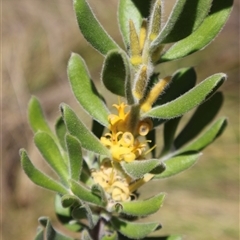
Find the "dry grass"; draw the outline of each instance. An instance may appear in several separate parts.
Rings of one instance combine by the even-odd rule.
[[[43,104],[47,116],[52,126],[59,113],[58,108],[59,103],[66,102],[79,111],[78,107],[72,95],[67,82],[66,69],[67,61],[72,51],[80,53],[86,60],[94,79],[98,82],[102,59],[84,40],[79,32],[73,11],[71,1],[61,0],[37,0],[33,1],[25,0],[2,0],[3,11],[2,48],[3,65],[3,89],[1,98],[2,104],[2,138],[2,200],[1,231],[4,239],[16,239],[20,240],[33,239],[37,223],[37,218],[42,215],[51,216],[57,224],[52,208],[54,199],[52,194],[33,185],[27,178],[20,169],[18,151],[22,147],[28,149],[30,156],[35,160],[37,164],[45,168],[32,142],[32,134],[27,123],[26,113],[27,103],[31,94],[37,95]],[[164,227],[161,233],[180,233],[186,236],[186,239],[220,239],[229,240],[238,239],[238,228],[239,140],[239,67],[238,50],[239,52],[237,25],[239,2],[235,1],[235,8],[227,25],[217,39],[203,51],[171,64],[163,64],[160,69],[164,73],[170,73],[181,67],[195,66],[201,80],[217,71],[226,72],[230,77],[222,88],[226,97],[226,102],[219,115],[225,115],[229,117],[229,126],[223,136],[207,150],[197,165],[185,173],[168,180],[152,184],[152,194],[160,189],[168,193],[164,207],[153,217],[163,223]],[[91,0],[94,9],[102,22],[114,38],[120,41],[115,14],[116,2],[103,0],[95,1]],[[146,191],[143,196],[148,194],[146,186]],[[111,8],[106,13],[106,8]]]

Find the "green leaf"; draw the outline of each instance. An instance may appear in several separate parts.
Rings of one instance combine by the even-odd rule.
[[[150,159],[148,160],[136,160],[132,162],[128,163],[124,162],[121,162],[121,165],[124,171],[133,179],[137,179],[141,178],[147,173],[148,173],[159,165],[162,165],[161,161],[158,159]]]
[[[86,40],[98,51],[104,55],[108,53],[108,51],[115,49],[119,49],[119,47],[104,29],[100,23],[99,23],[86,0],[74,0],[74,7],[77,19],[78,24],[81,31]]]
[[[167,22],[158,36],[153,42],[150,47],[157,47],[163,43],[169,43],[178,41],[188,36],[196,30],[204,20],[208,13],[212,3],[212,0],[190,0],[192,1],[184,0],[178,0],[175,5],[169,17]]]
[[[74,112],[70,107],[62,103],[61,108],[61,109],[65,123],[70,134],[76,137],[80,142],[83,148],[101,155],[109,155],[109,153],[108,149],[104,147],[100,141],[95,137],[93,133],[89,131],[89,130],[80,120]]]
[[[81,240],[93,240],[90,235],[88,231],[85,229],[84,229],[81,234]]]
[[[105,235],[100,239],[103,240],[118,240],[118,238],[119,240],[118,235],[116,231],[112,232],[105,233]]]
[[[197,76],[195,71],[194,68],[190,67],[191,68],[183,68],[179,70],[175,73],[174,74],[171,81],[169,85],[164,91],[164,92],[158,99],[154,105],[154,106],[161,105],[162,105],[175,99],[179,97],[194,87],[196,83]]]
[[[81,206],[73,209],[72,214],[73,218],[78,219],[76,220],[87,219],[87,226],[91,229],[93,229],[96,225],[98,222],[100,217],[99,214],[93,214],[93,213],[90,208],[89,205],[85,204]]]
[[[153,149],[152,149],[151,153],[153,158],[157,157],[156,156],[156,150],[157,149],[152,147],[154,147],[156,144],[156,129],[152,129],[147,135],[147,140],[150,140],[150,142],[148,142],[149,148],[150,148],[154,148]]]
[[[103,66],[102,73],[102,81],[106,88],[111,92],[117,95],[125,97],[125,86],[128,80],[129,82],[130,80],[130,68],[128,60],[126,54],[122,51],[116,50],[114,50],[107,53]]]
[[[68,194],[66,194],[61,197],[57,194],[55,198],[55,212],[59,221],[68,229],[72,231],[76,232],[81,230],[83,226],[78,222],[74,220],[71,214],[71,211],[70,206],[71,206],[75,203],[79,202],[78,198],[75,196]]]
[[[58,175],[65,184],[67,184],[68,178],[68,170],[63,158],[57,145],[53,138],[47,133],[45,132],[37,132],[34,137],[34,142],[44,158],[51,167]]]
[[[212,76],[206,79],[194,88],[190,90],[186,93],[178,98],[170,102],[160,106],[152,108],[150,111],[142,115],[142,118],[149,117],[164,119],[169,119],[180,116],[202,103],[203,101],[223,83],[226,78],[226,74],[220,73],[218,74],[212,75]]]
[[[68,63],[68,75],[72,90],[76,98],[80,104],[86,111],[89,114],[96,120],[100,122],[102,125],[107,126],[109,124],[107,119],[109,112],[105,104],[97,90],[91,78],[86,65],[84,61],[78,54],[72,53],[72,54]]]
[[[35,240],[44,240],[44,230],[45,229],[42,228],[38,229],[36,236],[34,239]]]
[[[69,181],[71,188],[72,192],[80,199],[83,201],[85,201],[96,205],[101,206],[103,205],[101,201],[101,198],[91,192],[91,190],[86,188],[81,182],[77,182],[72,179],[69,180]]]
[[[232,9],[233,4],[233,0],[214,0],[209,14],[198,29],[194,33],[187,37],[176,43],[162,55],[159,61],[160,62],[170,61],[184,57],[190,54],[200,50],[207,46],[218,34],[221,30],[225,24],[229,16]]]
[[[74,240],[74,239],[64,235],[57,231],[53,228],[51,223],[49,219],[48,219],[46,227],[46,240]]]
[[[66,127],[62,118],[62,116],[58,118],[56,123],[55,126],[55,131],[61,146],[64,150],[66,150],[66,146],[65,139],[66,131],[67,131]]]
[[[66,137],[66,143],[68,152],[69,162],[69,174],[70,178],[75,179],[73,180],[79,181],[82,168],[82,160],[83,162],[82,154],[82,150],[81,145],[77,138],[69,134],[67,134]]]
[[[121,214],[122,213],[133,216],[146,216],[154,213],[159,210],[159,209],[162,205],[165,195],[162,193],[159,194],[146,200],[134,201],[118,203],[122,206],[121,210]]]
[[[164,146],[161,152],[161,155],[163,155],[170,151],[171,149],[174,138],[179,122],[181,118],[182,117],[178,117],[178,118],[171,119],[167,121],[164,125],[164,129],[163,133],[164,137]]]
[[[49,177],[39,170],[33,165],[26,152],[24,149],[21,149],[20,152],[21,160],[21,164],[23,169],[26,174],[30,179],[33,182],[37,185],[47,189],[53,191],[57,192],[61,194],[67,194],[68,192],[68,190],[61,184]]]
[[[145,237],[154,231],[162,227],[161,226],[159,223],[140,223],[130,222],[114,217],[112,217],[111,222],[116,229],[118,231],[123,235],[129,238],[137,239],[141,239]]]
[[[137,7],[132,0],[121,0],[119,1],[118,12],[118,19],[119,27],[121,31],[126,48],[130,45],[129,34],[130,36],[129,25],[129,20],[131,19],[133,22],[138,33],[140,30],[140,29],[142,21],[142,17],[141,13]]]
[[[221,135],[227,125],[227,121],[226,118],[220,118],[212,124],[213,125],[209,128],[202,134],[196,139],[185,147],[180,150],[181,152],[190,151],[200,151],[202,150],[210,144],[218,137]]]
[[[52,135],[52,132],[46,120],[41,107],[40,103],[36,97],[32,96],[29,102],[28,107],[28,119],[31,127],[34,133],[35,133],[38,131],[44,131]]]
[[[107,197],[105,191],[101,186],[102,185],[97,184],[93,184],[91,188],[92,192],[97,195],[101,198],[103,204],[105,205],[107,202]]]
[[[149,237],[143,239],[145,240],[182,240],[182,237],[178,235],[172,235],[170,236],[165,236],[157,237],[159,236],[155,237]]]
[[[164,162],[166,166],[166,170],[160,174],[154,176],[154,179],[158,179],[165,178],[175,175],[191,167],[197,160],[200,157],[201,153],[195,152],[184,152],[186,153],[182,153],[182,155],[175,156],[165,161]]]
[[[104,126],[95,120],[93,118],[92,123],[92,127],[91,129],[93,133],[96,137],[100,139],[103,134],[104,130]]]
[[[217,114],[222,105],[223,101],[223,96],[221,92],[217,92],[217,93],[212,96],[212,97],[197,108],[197,109],[189,121],[183,129],[179,134],[175,140],[174,143],[175,148],[178,149],[186,143],[193,139],[194,138],[202,131],[204,127],[210,123]]]

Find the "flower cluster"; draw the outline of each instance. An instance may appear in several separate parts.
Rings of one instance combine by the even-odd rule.
[[[110,151],[113,160],[118,162],[122,161],[131,162],[137,159],[143,159],[146,152],[147,142],[149,141],[140,142],[137,137],[139,136],[145,136],[150,131],[152,127],[152,123],[150,119],[146,119],[138,123],[134,128],[135,129],[130,129],[129,124],[129,110],[126,114],[124,109],[128,106],[124,103],[120,103],[119,105],[114,104],[113,106],[117,108],[118,112],[118,115],[110,114],[108,118],[110,125],[109,127],[110,133],[106,133],[101,139],[102,144],[107,147]]]

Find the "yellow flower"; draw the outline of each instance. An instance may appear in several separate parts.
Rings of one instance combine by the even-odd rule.
[[[136,123],[136,128],[130,132],[128,128],[128,124],[129,112],[125,113],[126,104],[122,102],[118,105],[116,104],[112,105],[118,110],[118,115],[112,114],[108,115],[108,120],[110,124],[109,129],[111,133],[107,133],[100,139],[103,145],[107,147],[110,151],[113,160],[118,162],[122,161],[131,162],[137,159],[143,159],[144,155],[147,145],[146,146],[147,141],[141,143],[137,138],[138,135],[143,136],[147,135],[150,130],[151,130],[153,125],[151,119],[148,118],[143,120]]]
[[[129,177],[123,176],[121,174],[117,169],[112,166],[110,159],[104,159],[101,165],[99,170],[92,171],[92,176],[95,182],[99,184],[110,197],[112,199],[115,201],[120,201],[118,202],[125,201],[130,201],[131,199],[131,192],[129,186],[129,184],[131,180]]]
[[[121,168],[117,167],[114,163],[111,162],[111,160],[106,158],[102,162],[99,170],[93,170],[91,174],[95,182],[99,184],[104,190],[109,197],[116,202],[129,201],[131,200],[131,196],[134,196],[133,192],[135,191],[141,186],[147,182],[151,180],[154,175],[150,174],[147,174],[141,179],[134,181],[128,176],[121,171]]]

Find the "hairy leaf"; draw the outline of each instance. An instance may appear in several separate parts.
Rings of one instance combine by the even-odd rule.
[[[202,153],[195,152],[191,152],[189,153],[183,153],[182,155],[174,156],[174,157],[169,159],[164,162],[166,166],[166,170],[160,174],[156,175],[155,175],[154,179],[158,179],[165,178],[175,175],[191,167],[197,160],[201,154]]]
[[[102,206],[101,198],[91,192],[91,190],[89,189],[80,182],[75,181],[72,179],[69,180],[69,181],[71,188],[72,192],[80,199],[87,202],[101,206]]]
[[[197,108],[197,109],[189,121],[177,137],[174,142],[174,146],[177,150],[178,149],[186,143],[193,139],[202,131],[204,127],[210,123],[216,115],[221,107],[223,102],[223,96],[221,92],[217,92],[217,93],[212,96],[212,97]]]
[[[34,142],[44,158],[51,167],[58,175],[65,184],[67,184],[68,176],[68,170],[60,151],[55,141],[54,140],[48,133],[44,132],[37,132],[34,137]]]
[[[137,239],[141,239],[145,237],[156,230],[162,227],[161,226],[159,223],[136,223],[127,221],[114,217],[112,217],[111,221],[114,227],[123,235],[129,238]]]
[[[119,204],[122,206],[121,213],[122,213],[133,216],[146,216],[154,213],[159,210],[159,209],[162,205],[165,195],[162,193],[160,193],[153,197],[146,200],[133,201],[127,202],[123,202]]]
[[[84,61],[78,54],[72,53],[68,65],[68,75],[72,90],[76,98],[80,104],[86,111],[89,114],[96,120],[105,126],[109,126],[108,125],[107,117],[109,112],[105,104],[97,90],[91,78],[86,65]]]
[[[73,180],[79,181],[82,168],[82,161],[83,161],[81,144],[80,143],[77,138],[69,134],[67,134],[66,137],[66,143],[68,152],[69,164],[69,174],[70,178],[75,179]]]
[[[65,123],[70,134],[76,137],[80,142],[83,148],[101,155],[109,155],[109,152],[95,136],[80,120],[74,112],[70,107],[62,103],[61,108],[62,112]]]
[[[218,137],[221,135],[227,125],[227,121],[226,118],[223,117],[214,122],[207,130],[192,142],[182,149],[180,150],[181,152],[190,151],[200,151],[202,150],[210,144]]]
[[[53,179],[46,175],[35,167],[32,163],[24,149],[21,149],[20,152],[21,160],[21,164],[23,169],[26,174],[30,179],[33,182],[37,185],[47,189],[53,191],[57,192],[61,194],[66,194],[69,192],[68,191],[64,186]]]
[[[148,173],[159,165],[163,164],[158,160],[160,159],[150,159],[148,160],[136,160],[132,162],[128,163],[125,162],[121,162],[121,165],[126,173],[134,179],[138,179],[143,177],[146,173]]]
[[[164,119],[169,119],[180,116],[192,109],[200,104],[222,84],[226,78],[226,74],[220,73],[211,76],[183,95],[176,99],[170,102],[160,106],[152,108],[150,111],[142,115],[143,119],[145,117],[150,117]]]
[[[28,107],[28,119],[31,127],[34,133],[35,133],[38,131],[44,131],[52,135],[52,132],[46,120],[42,109],[39,101],[36,97],[32,96],[29,102]]]
[[[78,24],[81,31],[86,40],[98,51],[104,55],[108,53],[108,51],[115,49],[119,49],[119,47],[104,29],[100,23],[98,21],[92,11],[87,1],[85,0],[74,0],[74,7],[77,19]]]
[[[221,30],[225,24],[229,16],[232,9],[233,4],[233,0],[214,0],[209,14],[198,29],[194,33],[187,37],[176,43],[161,56],[159,62],[169,61],[181,58],[200,50],[207,46],[218,34]]]
[[[208,14],[212,1],[213,0],[190,0],[192,1],[184,0],[178,0],[175,5],[169,17],[167,22],[158,36],[151,45],[151,47],[156,47],[163,43],[169,43],[178,41],[186,37],[195,31],[200,25]]]

